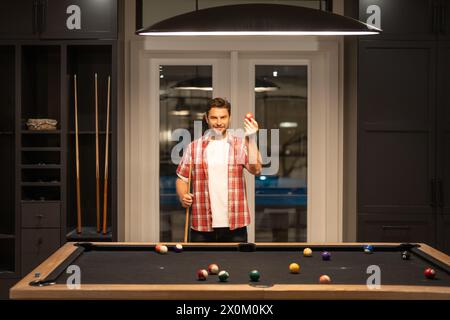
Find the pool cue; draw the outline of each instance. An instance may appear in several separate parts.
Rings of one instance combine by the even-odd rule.
[[[78,129],[78,111],[77,88],[77,77],[75,73],[74,78],[74,89],[75,121],[75,141],[76,147],[75,145],[76,151],[76,193],[77,215],[77,233],[81,233],[81,212],[80,189],[80,175],[79,156],[79,152]]]
[[[104,184],[103,205],[103,234],[106,234],[107,222],[107,205],[108,177],[108,160],[109,132],[109,124],[110,102],[110,76],[108,76],[107,95],[107,116],[106,131],[105,136],[106,134],[105,151],[105,157],[104,180]]]
[[[188,241],[189,220],[189,207],[190,206],[186,207],[186,212],[185,225],[184,242],[187,243]],[[188,193],[190,193],[191,175],[192,167],[192,163],[190,163],[189,171],[188,186]]]
[[[99,162],[99,144],[98,117],[98,88],[97,73],[95,73],[95,144],[96,150],[95,155],[96,153],[96,203],[97,233],[100,233],[100,185]]]

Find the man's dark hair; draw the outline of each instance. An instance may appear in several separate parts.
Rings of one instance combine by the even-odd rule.
[[[231,115],[231,107],[230,102],[225,99],[221,98],[214,98],[209,101],[208,104],[206,112],[206,116],[208,115],[210,110],[215,107],[216,108],[226,108],[228,111],[229,115]]]

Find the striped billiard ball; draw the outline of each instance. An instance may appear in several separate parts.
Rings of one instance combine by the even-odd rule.
[[[208,270],[209,274],[215,275],[219,273],[219,266],[216,264],[211,264],[208,266]]]
[[[219,280],[222,282],[226,282],[229,277],[229,273],[227,271],[223,270],[218,273]]]
[[[201,269],[197,271],[197,279],[203,281],[207,279],[208,275],[208,271],[204,269]]]

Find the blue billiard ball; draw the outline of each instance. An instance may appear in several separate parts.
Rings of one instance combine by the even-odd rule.
[[[371,245],[365,245],[364,248],[364,252],[368,254],[374,253],[373,252],[373,246]]]
[[[326,261],[330,260],[331,256],[330,252],[326,251],[323,251],[321,255],[323,260]]]

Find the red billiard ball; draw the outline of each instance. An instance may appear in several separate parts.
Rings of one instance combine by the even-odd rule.
[[[246,119],[251,120],[253,118],[253,114],[250,112],[249,111],[246,115]]]
[[[426,268],[424,272],[425,277],[429,279],[434,279],[436,274],[435,270],[431,268]]]
[[[208,276],[208,271],[204,269],[201,269],[197,271],[197,279],[200,280],[206,280]]]
[[[159,253],[161,248],[161,244],[159,244],[155,246],[155,251]]]

